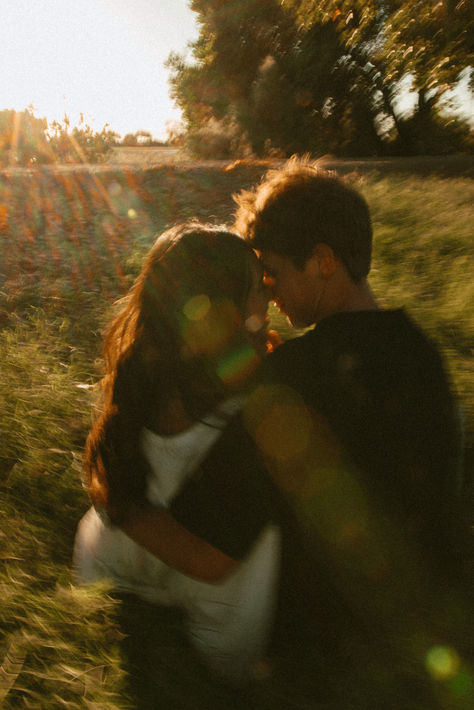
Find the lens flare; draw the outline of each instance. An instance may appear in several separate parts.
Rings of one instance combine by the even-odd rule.
[[[198,321],[205,317],[210,310],[211,304],[209,297],[205,294],[201,294],[193,297],[184,305],[183,310],[184,315],[191,321]]]
[[[218,366],[217,371],[219,377],[226,386],[235,386],[249,378],[253,373],[260,362],[260,359],[253,348],[249,344],[244,344],[238,348],[231,351],[222,358]]]
[[[264,321],[256,315],[254,314],[250,316],[245,320],[245,327],[247,331],[251,333],[255,333],[259,331],[264,325]]]
[[[187,302],[186,306],[185,321],[183,325],[183,338],[192,353],[196,354],[213,355],[223,351],[231,342],[241,325],[241,319],[239,311],[231,301],[220,301],[210,302],[209,308],[200,295],[197,302],[194,298]],[[193,320],[189,318],[189,312],[193,316]]]
[[[428,652],[426,656],[425,662],[427,669],[434,679],[441,680],[447,680],[452,678],[458,673],[460,666],[460,659],[458,654],[455,649],[447,646],[433,646]]]
[[[291,459],[306,449],[308,445],[312,428],[311,418],[306,407],[295,403],[274,406],[262,421],[257,429],[256,436],[257,442],[260,448],[277,459]]]

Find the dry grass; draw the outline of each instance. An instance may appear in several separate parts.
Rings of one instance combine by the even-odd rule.
[[[171,164],[152,170],[102,168],[100,173],[44,171],[0,175],[0,419],[0,559],[1,626],[4,641],[0,643],[0,702],[5,710],[17,708],[124,710],[131,706],[124,694],[124,669],[121,657],[117,606],[105,589],[79,590],[72,587],[71,550],[75,524],[89,504],[80,482],[82,448],[90,421],[94,383],[98,380],[102,328],[114,301],[129,287],[156,232],[175,222],[193,216],[218,222],[230,221],[233,209],[232,193],[257,181],[267,166],[248,162],[233,165],[231,170],[203,165]],[[473,308],[472,264],[473,260],[474,182],[470,179],[371,174],[364,177],[353,176],[369,201],[374,218],[375,238],[373,288],[385,305],[406,304],[414,317],[438,340],[445,353],[466,413],[467,452],[472,471],[474,441]],[[467,660],[461,658],[455,672],[433,682],[441,710],[469,710],[474,687],[474,673]],[[260,710],[309,707],[313,710],[346,710],[348,704],[299,703],[291,687],[277,678],[265,684],[251,706]],[[372,705],[360,702],[358,708],[382,707],[388,669],[376,668],[360,674],[361,697],[375,693]],[[286,324],[273,312],[274,323],[289,336]],[[417,710],[434,710],[426,705],[417,705]],[[344,678],[334,678],[334,685],[343,684]]]

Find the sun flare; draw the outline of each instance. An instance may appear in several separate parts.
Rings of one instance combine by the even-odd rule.
[[[157,3],[140,0],[130,3],[125,0],[34,0],[2,3],[2,21],[0,25],[0,63],[3,69],[0,90],[0,108],[21,111],[32,104],[38,117],[46,117],[48,121],[60,120],[67,114],[73,124],[79,123],[81,112],[86,121],[97,131],[107,124],[121,135],[139,130],[148,130],[157,138],[164,136],[167,121],[178,120],[179,114],[168,94],[167,73],[163,63],[171,51],[184,51],[187,42],[197,36],[194,17],[185,0],[175,0]]]

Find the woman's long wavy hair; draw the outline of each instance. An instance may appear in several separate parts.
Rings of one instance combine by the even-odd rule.
[[[85,462],[86,481],[93,504],[106,511],[114,524],[124,520],[130,507],[142,505],[146,499],[146,481],[150,470],[139,446],[141,429],[165,411],[171,399],[178,397],[190,419],[198,420],[222,401],[239,382],[234,370],[225,364],[239,359],[248,362],[243,377],[251,371],[257,359],[255,352],[249,358],[249,345],[245,340],[243,323],[247,299],[252,283],[252,249],[239,237],[222,229],[191,222],[172,228],[159,237],[152,248],[120,314],[111,323],[104,344],[105,375],[101,383],[101,411],[92,428],[86,443]]]

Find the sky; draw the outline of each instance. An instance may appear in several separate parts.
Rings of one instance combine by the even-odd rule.
[[[184,52],[188,42],[198,37],[195,14],[188,8],[188,0],[0,0],[0,109],[23,110],[33,104],[36,117],[46,117],[48,121],[61,120],[66,113],[73,124],[77,123],[82,112],[87,123],[100,132],[105,124],[121,135],[147,129],[156,138],[165,138],[167,121],[177,121],[181,115],[169,96],[168,71],[163,65],[171,51]]]

